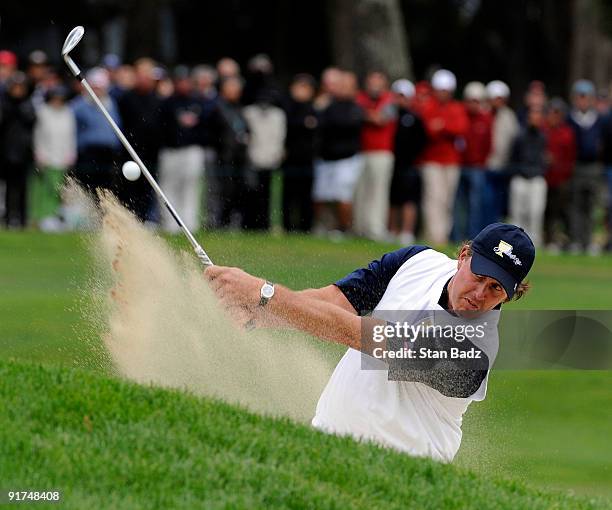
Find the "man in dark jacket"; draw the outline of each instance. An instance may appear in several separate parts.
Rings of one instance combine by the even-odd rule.
[[[398,107],[398,120],[394,143],[394,172],[391,184],[390,199],[389,232],[397,236],[397,241],[404,246],[414,244],[417,221],[417,214],[421,196],[421,177],[415,163],[425,146],[427,138],[423,122],[413,109],[413,102],[415,94],[415,87],[410,81],[403,79],[393,83],[392,90],[395,94]]]
[[[357,83],[355,75],[349,72],[343,72],[337,91],[333,91],[332,102],[319,113],[319,152],[320,160],[316,161],[313,189],[313,196],[315,211],[315,222],[319,228],[324,205],[331,204],[335,205],[336,227],[340,232],[349,231],[352,221],[352,207],[355,189],[362,167],[362,162],[360,154],[360,138],[364,115],[363,110],[356,104]]]
[[[33,128],[36,118],[35,111],[30,99],[27,78],[23,72],[15,72],[6,82],[6,92],[1,102],[0,109],[2,116],[0,124],[0,171],[4,176],[6,182],[5,209],[4,221],[7,227],[25,227],[27,223],[27,180],[32,160],[32,136]]]
[[[271,104],[279,107],[283,106],[283,95],[274,74],[274,67],[270,57],[266,54],[260,53],[250,58],[247,64],[247,70],[245,74],[245,85],[241,101],[243,105],[249,105],[255,103],[262,93],[266,94]]]
[[[592,234],[594,223],[594,213],[597,200],[602,184],[602,168],[599,161],[604,123],[602,118],[595,108],[595,88],[593,83],[587,80],[579,80],[573,85],[572,94],[573,107],[570,113],[568,120],[575,133],[577,152],[576,164],[571,183],[570,223],[571,241],[570,250],[574,252],[587,251],[595,254],[599,249],[592,242]]]
[[[313,103],[315,91],[315,82],[312,76],[305,74],[295,76],[290,87],[290,98],[288,102],[286,113],[287,121],[287,133],[285,141],[285,150],[286,154],[283,169],[283,196],[282,200],[283,218],[283,226],[286,231],[309,231],[312,223],[312,200],[313,164],[315,153],[315,136],[318,123]]]
[[[241,195],[244,185],[244,175],[247,162],[247,151],[249,139],[249,132],[247,122],[243,114],[240,102],[243,88],[243,80],[238,77],[227,77],[220,82],[219,98],[211,118],[211,133],[213,144],[217,153],[217,164],[215,170],[215,178],[217,182],[220,206],[219,211],[218,226],[222,227],[239,226],[242,222],[243,209],[241,203]]]
[[[602,136],[602,157],[607,185],[607,214],[606,218],[608,238],[605,247],[606,251],[612,252],[612,112],[609,112],[605,118]]]
[[[203,98],[193,90],[193,85],[187,66],[178,66],[174,72],[174,93],[162,104],[163,142],[164,149],[160,152],[159,162],[160,184],[171,202],[189,229],[194,230],[200,226],[199,216],[201,183],[204,172],[204,147],[206,135],[205,124],[209,121]],[[162,225],[164,229],[173,232],[178,231],[178,226],[167,210],[162,210]]]
[[[134,65],[136,76],[135,87],[123,95],[119,103],[119,110],[123,124],[124,132],[132,145],[151,173],[156,177],[158,154],[162,136],[161,99],[156,92],[156,83],[154,73],[155,65],[153,61],[147,58],[143,58],[136,61]],[[142,178],[132,182],[122,179],[119,189],[120,199],[142,220],[156,220],[156,214],[152,213],[153,201],[151,188],[146,179]]]
[[[543,131],[544,113],[543,108],[534,105],[529,111],[527,117],[527,124],[522,129],[514,143],[510,166],[513,174],[510,185],[510,201],[509,209],[511,221],[522,228],[528,233],[536,247],[541,243],[543,222],[546,203],[547,185],[544,175],[547,167],[547,141]]]

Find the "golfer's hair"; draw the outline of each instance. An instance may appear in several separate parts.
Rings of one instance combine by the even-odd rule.
[[[505,302],[516,301],[523,297],[532,287],[531,283],[527,280],[523,280],[518,286],[512,298],[510,299],[506,299]],[[459,255],[463,249],[463,248],[467,248],[467,255],[472,257],[472,250],[471,246],[473,241],[464,241],[460,246],[457,253],[457,258]]]

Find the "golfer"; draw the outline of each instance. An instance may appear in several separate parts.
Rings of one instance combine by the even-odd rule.
[[[237,268],[211,266],[204,273],[221,302],[239,321],[263,327],[283,325],[304,331],[325,340],[343,344],[350,347],[335,369],[319,400],[312,425],[324,431],[371,441],[417,456],[425,456],[447,462],[452,461],[460,446],[462,417],[472,400],[484,400],[488,374],[497,350],[497,329],[493,338],[473,339],[458,343],[451,338],[447,341],[461,346],[460,352],[470,352],[472,357],[484,359],[484,365],[468,365],[465,359],[447,360],[442,364],[427,360],[409,360],[397,370],[403,377],[391,378],[391,368],[387,371],[370,369],[364,361],[375,351],[365,333],[384,321],[375,318],[378,311],[430,311],[453,319],[478,320],[479,316],[498,311],[504,303],[521,297],[530,288],[525,279],[534,261],[535,249],[531,239],[520,227],[496,222],[484,228],[473,240],[462,247],[456,261],[426,246],[410,246],[386,254],[366,267],[355,271],[333,284],[322,288],[295,291],[251,275]],[[439,346],[439,340],[425,344],[422,338],[415,345]]]

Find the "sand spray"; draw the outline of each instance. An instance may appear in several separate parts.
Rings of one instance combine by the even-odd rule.
[[[308,422],[314,414],[317,400],[334,366],[312,340],[297,332],[246,331],[238,327],[221,307],[203,276],[203,269],[193,254],[174,250],[160,237],[145,227],[109,193],[101,192],[97,205],[90,201],[86,208],[90,216],[95,210],[94,230],[90,244],[95,270],[89,286],[96,316],[90,318],[101,332],[103,342],[114,367],[120,375],[134,381],[184,389],[199,395],[209,396],[240,404],[254,411]],[[81,201],[87,196],[72,183],[68,187],[69,194]]]

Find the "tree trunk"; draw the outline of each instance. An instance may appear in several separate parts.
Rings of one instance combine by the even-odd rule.
[[[355,71],[360,76],[364,76],[369,70],[380,70],[386,72],[391,79],[404,78],[413,79],[412,69],[404,20],[398,0],[330,0],[329,5],[329,13],[332,49],[336,65]]]
[[[571,53],[570,78],[572,82],[577,79],[584,78],[594,81],[597,86],[601,88],[607,87],[612,77],[612,38],[603,32],[601,25],[601,4],[596,0],[575,0],[573,16],[573,47]]]

